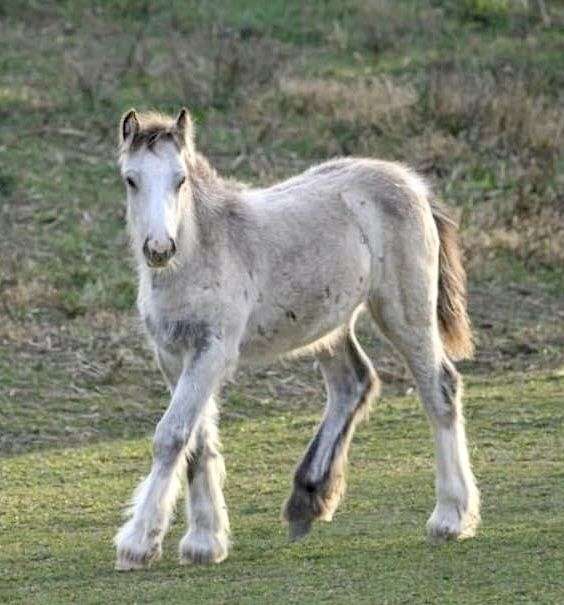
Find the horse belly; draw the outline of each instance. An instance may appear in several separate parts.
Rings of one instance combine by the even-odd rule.
[[[333,265],[333,271],[323,271],[315,272],[300,280],[292,280],[283,288],[275,289],[268,295],[263,295],[262,300],[251,315],[246,332],[246,337],[241,348],[241,360],[248,363],[267,361],[314,343],[348,322],[357,307],[367,300],[370,286],[370,255],[363,254],[348,262],[340,260]]]

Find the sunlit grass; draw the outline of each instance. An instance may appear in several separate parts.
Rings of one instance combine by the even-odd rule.
[[[232,520],[234,547],[231,557],[221,565],[208,568],[179,567],[175,552],[184,528],[182,506],[166,542],[164,558],[149,571],[127,576],[113,571],[112,535],[120,522],[120,511],[135,484],[150,467],[150,439],[110,440],[71,449],[52,447],[5,459],[0,464],[2,504],[0,550],[3,602],[53,603],[76,599],[86,603],[127,601],[214,602],[324,602],[329,599],[371,603],[400,603],[410,600],[467,603],[516,602],[556,603],[561,586],[563,517],[560,501],[564,498],[561,395],[564,389],[562,378],[542,376],[520,382],[513,377],[469,382],[466,399],[471,451],[483,496],[483,526],[475,540],[436,548],[425,543],[424,525],[433,503],[432,446],[426,421],[414,398],[387,397],[376,406],[369,423],[361,424],[352,449],[349,492],[333,523],[317,525],[306,542],[290,544],[279,518],[280,507],[289,489],[293,467],[310,436],[319,415],[308,410],[244,419],[226,419],[223,423],[223,438],[228,474],[226,494]],[[116,414],[114,423],[126,424],[126,417]],[[35,423],[48,411],[37,409]]]

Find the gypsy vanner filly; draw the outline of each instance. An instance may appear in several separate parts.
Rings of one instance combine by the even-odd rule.
[[[452,362],[472,354],[472,337],[466,310],[466,286],[454,222],[434,203],[422,179],[400,164],[368,159],[336,159],[314,167],[297,176],[269,188],[253,189],[220,177],[195,148],[192,121],[184,108],[176,119],[153,113],[126,112],[120,123],[119,165],[127,190],[127,223],[138,272],[138,309],[173,397],[154,434],[152,470],[135,492],[129,518],[116,537],[118,570],[144,568],[160,556],[162,541],[185,474],[188,482],[187,507],[189,529],[179,545],[181,562],[219,562],[229,554],[229,524],[222,488],[225,468],[219,447],[215,393],[239,363],[264,362],[298,350],[309,350],[318,360],[328,392],[324,417],[296,471],[292,492],[283,509],[293,538],[307,534],[314,519],[330,520],[345,489],[344,471],[348,449],[356,424],[380,390],[376,372],[354,336],[354,324],[360,309],[367,308],[383,335],[395,346],[412,371],[433,431],[436,448],[436,505],[427,525],[429,535],[437,540],[472,536],[479,521],[479,495],[469,463],[461,401],[461,380]]]

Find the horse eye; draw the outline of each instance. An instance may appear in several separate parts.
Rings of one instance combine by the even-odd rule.
[[[125,180],[128,186],[133,189],[137,189],[137,186],[133,179],[129,177],[126,177]]]
[[[179,179],[179,180],[176,187],[177,191],[180,190],[180,189],[185,182],[186,181],[186,177],[184,176]]]

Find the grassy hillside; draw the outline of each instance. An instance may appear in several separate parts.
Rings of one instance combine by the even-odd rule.
[[[564,161],[561,154],[564,132],[564,7],[561,2],[502,0],[355,0],[195,2],[191,0],[3,1],[0,5],[0,511],[0,602],[185,602],[316,602],[421,603],[556,602],[561,591],[562,543],[564,352]],[[426,546],[421,529],[432,506],[432,455],[427,426],[412,393],[412,382],[400,362],[363,322],[361,336],[385,383],[384,398],[353,444],[350,492],[334,524],[317,528],[307,543],[289,546],[277,516],[295,464],[313,429],[323,398],[320,380],[309,361],[287,362],[242,375],[224,392],[223,424],[235,550],[228,562],[210,569],[177,568],[173,555],[182,525],[176,524],[163,562],[147,573],[127,577],[113,573],[111,537],[131,488],[149,467],[150,433],[166,404],[165,391],[134,317],[135,282],[124,233],[124,197],[114,164],[118,116],[130,106],[175,111],[188,105],[197,120],[199,147],[223,173],[253,183],[270,183],[334,155],[366,155],[404,161],[421,171],[460,219],[471,286],[471,311],[479,343],[476,360],[461,367],[467,378],[467,415],[472,451],[484,500],[484,528],[477,540],[436,550]]]

